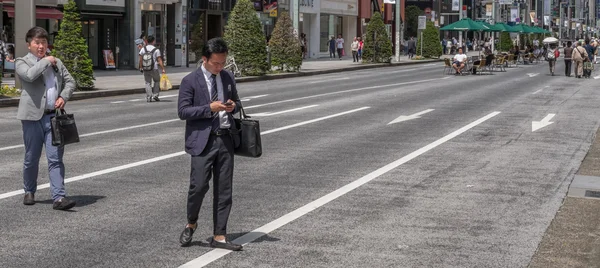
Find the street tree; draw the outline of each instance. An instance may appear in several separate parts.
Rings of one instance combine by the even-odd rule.
[[[271,64],[278,67],[280,70],[287,71],[298,71],[302,63],[302,58],[301,47],[297,35],[294,34],[292,22],[290,16],[285,12],[281,12],[276,24],[269,43],[269,47],[271,54]]]
[[[413,5],[410,5],[406,7],[405,13],[405,17],[406,21],[405,23],[406,27],[405,36],[411,37],[415,37],[417,36],[418,28],[418,17],[422,15],[423,11],[418,7]]]
[[[500,44],[499,48],[501,52],[502,51],[506,52],[512,49],[513,47],[513,43],[509,32],[501,32],[500,40]]]
[[[439,29],[435,26],[433,22],[427,20],[426,24],[426,28],[422,34],[422,38],[418,38],[416,46],[416,54],[419,55],[421,54],[421,42],[423,42],[422,51],[422,56],[425,58],[439,58],[442,54],[442,48],[440,38]]]
[[[74,0],[69,0],[64,6],[63,19],[54,44],[54,49],[51,54],[61,60],[74,79],[79,90],[89,90],[94,88],[93,64],[88,51],[88,46],[82,34],[82,27],[80,23],[80,15],[77,9],[77,6]]]
[[[204,14],[202,14],[198,19],[198,21],[191,27],[190,48],[191,52],[195,55],[195,59],[198,61],[201,59],[202,55],[202,51],[204,47],[204,28],[203,24],[204,20]]]
[[[388,34],[386,30],[385,25],[382,18],[381,13],[375,12],[371,18],[367,27],[362,56],[363,62],[380,63],[388,63],[391,61],[392,51],[392,45]]]
[[[236,4],[231,14],[225,29],[224,37],[230,49],[230,54],[234,56],[237,65],[243,75],[257,76],[265,74],[269,68],[267,60],[266,39],[262,29],[261,22],[257,16],[252,3],[248,0],[239,0]]]

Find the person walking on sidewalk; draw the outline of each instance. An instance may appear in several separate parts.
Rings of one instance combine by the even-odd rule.
[[[334,36],[331,36],[331,38],[327,43],[329,50],[330,55],[330,59],[334,59],[336,56],[336,40]]]
[[[589,56],[588,56],[587,52],[584,47],[582,47],[580,42],[577,42],[573,54],[573,60],[575,63],[575,77],[577,78],[581,78],[583,74],[583,62],[587,60]]]
[[[341,34],[339,34],[337,39],[336,40],[336,46],[338,55],[340,60],[342,60],[342,56],[344,47],[344,39],[343,39]]]
[[[545,57],[549,64],[549,69],[552,77],[554,74],[556,63],[557,60],[560,55],[559,51],[557,48],[557,44],[549,44],[548,47]]]
[[[167,73],[164,67],[160,50],[155,45],[155,36],[147,36],[147,44],[139,52],[139,69],[143,72],[144,76],[147,102],[160,101],[159,96],[160,91],[159,84],[160,78],[159,67],[163,74]]]
[[[194,232],[197,228],[199,213],[204,198],[209,189],[209,181],[213,179],[213,237],[210,243],[211,247],[237,251],[242,250],[242,246],[233,243],[227,240],[227,225],[232,203],[232,188],[234,165],[234,144],[233,133],[237,132],[232,115],[238,112],[241,105],[238,95],[234,75],[223,68],[228,55],[228,48],[226,42],[220,38],[213,38],[207,42],[203,49],[202,56],[203,63],[200,68],[183,78],[180,86],[178,104],[178,115],[180,119],[186,120],[185,139],[185,151],[191,155],[191,168],[189,188],[187,196],[187,224],[180,236],[180,246],[190,246]]]
[[[358,55],[359,45],[360,45],[356,37],[355,37],[351,45],[351,47],[353,58],[353,62],[358,62],[359,60]]]
[[[364,43],[361,37],[359,37],[361,36],[357,37],[359,42],[358,55],[358,59],[361,60],[362,60],[362,53],[364,45]]]
[[[563,50],[565,66],[565,76],[569,77],[571,76],[572,56],[573,53],[572,42],[570,41],[569,40]]]
[[[413,58],[416,51],[416,40],[415,42],[414,37],[411,37],[407,44],[408,48],[409,59],[411,59]]]
[[[22,92],[20,98],[17,115],[17,119],[21,120],[22,125],[25,153],[23,168],[23,176],[25,196],[23,201],[24,205],[34,205],[38,179],[39,163],[43,146],[45,148],[48,165],[48,173],[53,202],[53,210],[69,210],[75,206],[76,202],[67,198],[64,185],[65,167],[63,161],[64,147],[52,145],[51,119],[55,114],[57,109],[63,109],[66,103],[71,97],[76,87],[75,81],[61,61],[53,56],[45,56],[48,44],[48,33],[42,27],[33,27],[26,34],[26,41],[28,45],[29,53],[23,57],[16,58],[16,73],[21,82]]]

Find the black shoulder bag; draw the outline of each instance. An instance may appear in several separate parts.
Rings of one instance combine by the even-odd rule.
[[[68,144],[75,143],[79,142],[79,137],[78,132],[73,114],[67,114],[64,109],[56,110],[56,114],[51,120],[52,141],[52,145],[57,146],[63,146]]]
[[[233,134],[235,149],[234,151],[235,155],[258,158],[262,155],[262,148],[260,132],[260,126],[258,120],[252,120],[245,112],[242,106],[240,105],[239,118],[234,118],[234,121],[237,132]]]

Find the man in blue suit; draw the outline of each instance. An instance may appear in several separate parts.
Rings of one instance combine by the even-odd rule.
[[[188,222],[180,237],[181,246],[187,246],[191,244],[193,234],[197,227],[198,215],[205,195],[209,189],[209,180],[213,178],[213,194],[214,198],[213,207],[214,236],[210,244],[212,247],[238,251],[243,247],[226,240],[226,227],[232,204],[232,183],[234,163],[234,140],[231,133],[236,132],[233,116],[241,105],[237,92],[234,76],[231,72],[224,70],[228,53],[227,43],[222,38],[215,38],[208,41],[203,50],[202,58],[203,62],[202,66],[195,71],[184,77],[180,85],[178,100],[178,114],[180,119],[186,120],[185,139],[185,151],[191,155],[191,167],[190,184],[187,201],[187,216]]]

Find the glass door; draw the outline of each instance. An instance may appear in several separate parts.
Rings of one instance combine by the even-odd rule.
[[[100,67],[99,56],[99,49],[98,26],[98,20],[87,20],[82,22],[82,27],[83,35],[86,41],[88,48],[88,52],[93,64],[93,67]]]

